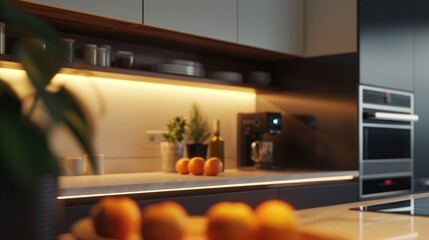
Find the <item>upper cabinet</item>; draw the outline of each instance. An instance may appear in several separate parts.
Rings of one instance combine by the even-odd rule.
[[[357,53],[357,0],[305,0],[304,13],[305,11],[304,27],[305,45],[304,56],[309,57],[338,54],[351,53]]]
[[[29,2],[34,2],[67,9],[82,12],[88,13],[101,16],[123,20],[138,23],[142,23],[142,0],[123,0],[119,1],[115,0],[75,0],[71,1],[59,0],[26,0]]]
[[[359,3],[359,44],[360,48],[359,52],[360,56],[360,82],[365,84],[402,90],[414,91],[413,74],[414,48],[413,5],[407,1],[399,0],[360,0]]]
[[[304,40],[303,30],[304,16],[304,0],[299,0],[238,0],[238,43],[246,45],[274,51],[297,55],[303,55],[304,48],[303,44]]]
[[[144,24],[178,31],[212,38],[232,42],[237,42],[237,0],[183,0],[179,1],[169,0],[144,0]]]

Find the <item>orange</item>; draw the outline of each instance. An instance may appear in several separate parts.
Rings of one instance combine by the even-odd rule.
[[[291,239],[295,239],[297,232],[297,218],[293,207],[287,203],[283,201],[279,200],[267,200],[256,207],[255,211],[254,211],[257,223],[257,239],[262,240],[276,240]]]
[[[200,157],[193,157],[189,162],[188,167],[189,171],[193,174],[196,175],[200,175],[204,174],[204,165],[205,161],[204,158]]]
[[[188,158],[182,158],[178,160],[175,165],[176,172],[180,173],[181,174],[189,174],[188,164],[189,164],[190,159]]]
[[[209,176],[215,176],[219,174],[222,170],[223,169],[223,165],[222,161],[218,158],[216,157],[212,157],[205,161],[204,168],[204,172]]]
[[[133,235],[140,233],[141,223],[141,210],[135,201],[127,197],[104,197],[93,207],[90,214],[93,220],[94,227],[98,236],[119,239],[126,239]]]
[[[171,201],[161,202],[162,203],[154,204],[150,205],[143,209],[142,216],[142,235],[144,240],[180,240],[184,238],[185,232],[185,225],[188,218],[188,215],[186,211],[182,206],[175,202]]]
[[[254,240],[255,222],[252,209],[248,205],[244,203],[238,202],[220,202],[210,207],[206,214],[208,221],[207,230],[207,234],[208,240]]]

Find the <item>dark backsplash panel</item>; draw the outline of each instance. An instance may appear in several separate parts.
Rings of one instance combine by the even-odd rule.
[[[329,56],[308,58],[285,61],[275,66],[273,85],[280,91],[276,92],[265,92],[259,89],[257,97],[257,111],[277,111],[282,113],[283,134],[277,138],[276,153],[277,157],[274,164],[281,167],[292,168],[338,170],[358,170],[358,54],[343,54]]]

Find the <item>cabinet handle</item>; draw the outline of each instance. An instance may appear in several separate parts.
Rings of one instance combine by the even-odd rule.
[[[374,112],[370,113],[366,113],[366,117],[367,119],[376,120],[383,120],[402,121],[416,122],[419,120],[419,116],[414,114],[401,114],[395,113],[377,112]]]

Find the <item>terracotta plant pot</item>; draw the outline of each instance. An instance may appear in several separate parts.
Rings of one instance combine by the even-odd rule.
[[[162,171],[165,172],[172,173],[176,172],[175,169],[175,164],[177,160],[183,157],[184,145],[181,143],[161,142],[160,146],[161,154],[161,163]]]
[[[207,156],[207,152],[208,146],[209,145],[205,144],[196,143],[198,144],[193,143],[195,144],[187,144],[187,154],[188,158],[197,157],[201,157],[205,159]]]

